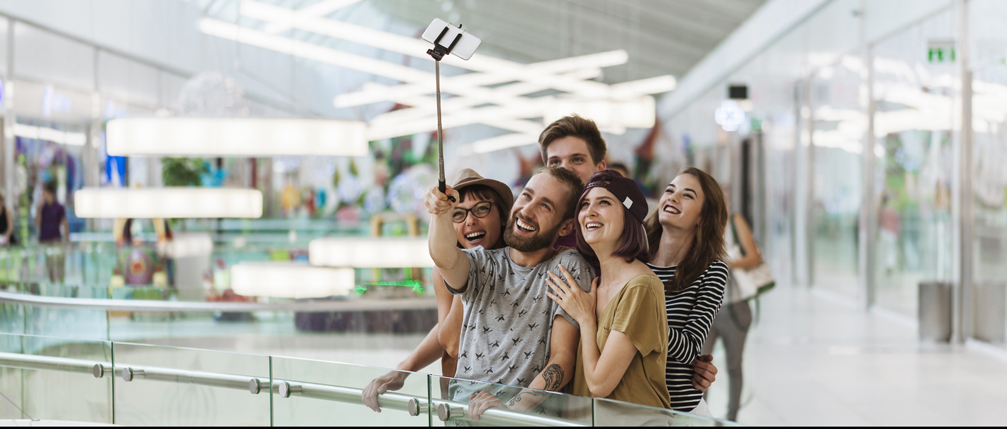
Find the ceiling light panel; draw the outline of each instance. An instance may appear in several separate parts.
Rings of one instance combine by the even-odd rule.
[[[299,119],[251,118],[124,118],[111,120],[107,127],[106,142],[108,154],[118,156],[275,156],[279,155],[362,156],[367,154],[366,124],[358,121]]]
[[[312,265],[318,266],[356,268],[389,268],[412,267],[434,267],[433,262],[429,255],[427,238],[354,238],[333,237],[312,240],[309,244],[309,260]]]
[[[353,268],[333,268],[312,266],[306,263],[288,262],[243,262],[231,266],[231,286],[235,293],[245,296],[301,299],[348,295],[355,289],[355,274]]]
[[[166,188],[85,188],[74,192],[74,209],[77,216],[83,218],[257,218],[262,217],[263,197],[262,191],[251,189],[170,187]]]

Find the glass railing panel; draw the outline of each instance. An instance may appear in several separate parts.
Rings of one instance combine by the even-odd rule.
[[[431,297],[420,297],[413,298],[373,299],[362,297],[303,300],[263,299],[256,303],[244,303],[231,301],[199,303],[177,302],[164,304],[183,306],[203,305],[213,307],[215,311],[114,311],[109,313],[109,340],[169,346],[212,349],[226,351],[263,350],[286,356],[382,367],[395,367],[403,357],[419,344],[436,322],[436,304]],[[229,311],[235,307],[277,308],[275,310]]]
[[[0,333],[15,334],[25,334],[26,306],[15,303],[2,302],[0,305]],[[13,286],[0,287],[3,292],[7,292],[14,293],[17,289]]]
[[[466,426],[476,424],[480,426],[592,426],[592,399],[560,393],[499,384],[435,376],[431,376],[431,393],[436,411],[433,421],[433,426]],[[476,416],[477,411],[468,407],[473,397],[481,392],[491,394],[499,400],[497,406],[486,409],[481,415]],[[479,402],[495,401],[484,396]],[[482,407],[478,404],[473,407]]]
[[[594,403],[594,426],[741,426],[733,422],[688,413],[624,402],[601,398],[595,398]]]
[[[158,425],[181,426],[222,425],[270,426],[269,360],[267,356],[121,343],[112,343],[115,360],[115,423],[127,425]]]
[[[429,375],[396,371],[381,368],[292,358],[272,357],[272,372],[275,385],[273,392],[273,424],[280,426],[429,426],[431,419],[429,404]],[[377,385],[383,381],[390,382],[395,389],[375,397],[382,412],[374,412],[365,404],[364,394],[372,380]]]
[[[0,418],[11,419],[54,420],[112,424],[112,366],[111,343],[107,342],[20,335],[0,334],[0,395]]]
[[[23,334],[67,338],[75,338],[98,341],[108,340],[108,321],[106,312],[103,308],[84,307],[76,308],[64,306],[35,305],[27,304],[6,304],[18,307],[23,314]],[[19,283],[15,285],[8,285],[8,292],[13,288],[18,293],[35,297],[44,298],[69,299],[71,302],[78,298],[108,300],[107,288],[79,285],[71,285],[51,283]]]
[[[267,349],[287,343],[289,336],[296,335],[293,312],[285,311],[164,311],[109,311],[109,338],[113,341],[134,342],[169,346],[203,348],[232,351]]]

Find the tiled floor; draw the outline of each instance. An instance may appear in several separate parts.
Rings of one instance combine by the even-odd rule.
[[[828,294],[781,288],[762,298],[760,319],[750,332],[746,349],[744,366],[746,381],[738,422],[756,425],[1007,425],[1007,414],[1002,407],[1007,401],[1007,353],[992,347],[920,345],[914,324],[882,312],[866,312],[856,309],[851,301]],[[727,374],[722,371],[710,394],[709,402],[716,416],[726,412]],[[723,350],[715,350],[715,363],[724,368]]]

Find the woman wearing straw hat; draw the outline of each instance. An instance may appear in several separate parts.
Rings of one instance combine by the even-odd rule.
[[[510,188],[504,183],[483,177],[471,169],[463,169],[448,186],[459,193],[459,201],[454,210],[452,217],[459,247],[469,249],[481,246],[487,249],[504,248],[503,231],[507,223],[503,221],[510,212],[514,199]],[[421,370],[435,361],[441,359],[443,377],[452,377],[455,373],[463,311],[460,297],[449,294],[438,271],[434,269],[433,283],[438,305],[438,322],[417,348],[391,372],[371,381],[363,392],[364,404],[376,411],[380,411],[376,396],[387,391],[400,389],[408,373]],[[448,379],[441,379],[446,385]]]

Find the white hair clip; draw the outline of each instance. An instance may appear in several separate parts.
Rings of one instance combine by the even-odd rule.
[[[623,203],[626,209],[630,209],[633,204],[633,201],[628,197],[626,197]]]

